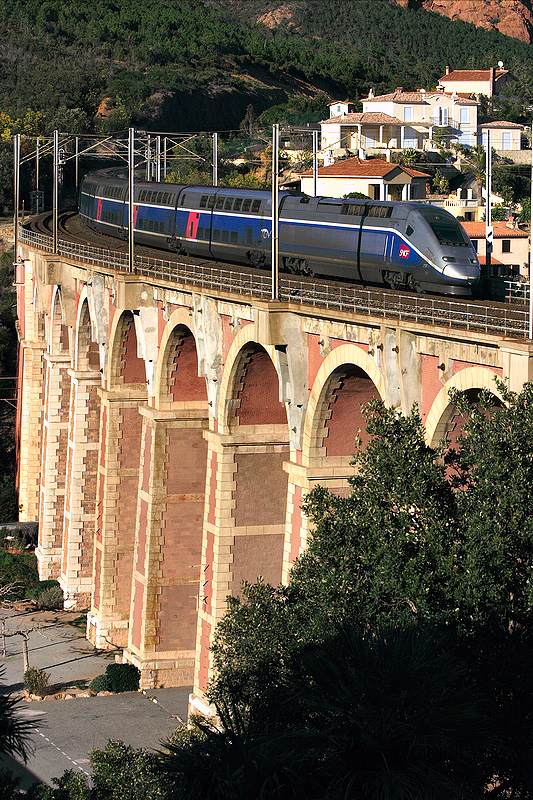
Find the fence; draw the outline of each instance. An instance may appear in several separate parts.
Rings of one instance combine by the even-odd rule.
[[[515,307],[503,304],[488,304],[421,295],[395,294],[353,285],[303,280],[281,274],[279,284],[279,300],[334,311],[414,322],[482,333],[521,338],[528,338],[528,307]],[[212,261],[194,265],[166,260],[136,256],[134,260],[134,274],[161,280],[178,282],[189,286],[240,294],[252,298],[267,300],[271,297],[271,273],[258,274],[222,267]],[[122,271],[128,271],[128,256],[123,252],[60,240],[58,246],[60,256],[103,268]],[[20,240],[37,249],[52,252],[51,237],[23,229]],[[514,284],[516,293],[524,284]]]

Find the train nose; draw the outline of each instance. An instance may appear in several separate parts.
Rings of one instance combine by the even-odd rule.
[[[449,263],[444,266],[443,275],[446,283],[461,283],[465,285],[474,285],[480,280],[480,270],[479,263],[475,264],[449,264]]]

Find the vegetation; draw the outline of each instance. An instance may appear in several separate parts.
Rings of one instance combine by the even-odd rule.
[[[33,728],[33,723],[17,715],[18,706],[20,701],[7,693],[0,692],[0,754],[22,757],[25,762],[29,752],[30,746],[30,739]],[[4,675],[4,667],[0,667],[0,680]]]
[[[97,693],[105,691],[110,691],[110,684],[106,674],[101,674],[92,679],[89,685],[89,690],[92,692]]]
[[[0,450],[3,455],[0,461],[0,522],[9,522],[18,519],[18,504],[14,486],[15,470],[14,413],[14,395],[15,377],[17,373],[17,340],[15,326],[15,291],[13,285],[13,250],[0,255],[0,379]],[[2,192],[2,169],[0,156],[0,205]]]
[[[30,694],[42,697],[48,692],[50,675],[41,669],[31,668],[31,667],[24,672],[24,684],[26,689]]]
[[[105,673],[110,691],[118,693],[128,691],[137,691],[139,687],[140,673],[138,669],[133,664],[119,664],[115,663],[107,666]]]

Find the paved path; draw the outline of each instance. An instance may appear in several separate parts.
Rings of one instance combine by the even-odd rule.
[[[14,772],[22,778],[22,789],[39,779],[51,785],[53,777],[60,777],[66,769],[76,769],[90,774],[89,753],[93,748],[104,748],[109,739],[119,739],[137,748],[160,749],[162,742],[186,719],[189,688],[151,690],[145,694],[137,692],[101,697],[80,698],[21,703],[20,714],[35,721],[36,729],[33,739],[34,751],[25,767],[12,759],[4,759]],[[85,640],[83,632],[69,624],[74,616],[60,612],[40,612],[36,614],[22,614],[0,610],[0,617],[6,617],[6,631],[41,626],[29,635],[29,665],[47,670],[51,676],[51,684],[64,687],[77,680],[87,680],[104,672],[107,664],[113,662],[113,655],[99,653]],[[0,691],[19,692],[22,688],[22,661],[21,636],[6,637],[7,657],[0,660],[6,670],[0,684]]]

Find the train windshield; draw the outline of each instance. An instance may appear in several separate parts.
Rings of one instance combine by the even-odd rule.
[[[449,216],[433,209],[420,209],[420,213],[428,223],[441,245],[454,246],[469,246],[469,241],[459,223]]]

